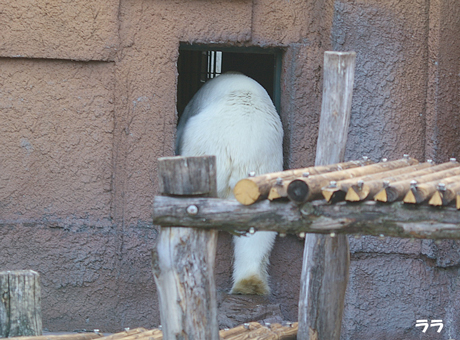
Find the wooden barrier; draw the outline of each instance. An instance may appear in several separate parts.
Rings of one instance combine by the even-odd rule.
[[[162,327],[165,339],[201,339],[218,340],[217,305],[214,272],[214,268],[217,240],[217,230],[161,227],[156,249],[152,253],[152,261],[154,276],[158,291]],[[160,159],[158,172],[160,180],[159,186],[161,194],[180,196],[217,196],[215,160],[214,155],[204,157],[168,157]],[[191,205],[186,208],[186,212],[190,215],[196,215],[199,211],[196,206]]]

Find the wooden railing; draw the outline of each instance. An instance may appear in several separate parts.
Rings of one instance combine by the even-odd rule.
[[[214,276],[214,263],[216,243],[216,229],[210,229],[165,227],[161,226],[157,249],[153,251],[153,262],[154,274],[158,289],[161,318],[165,339],[195,339],[218,340],[218,333]],[[299,339],[312,339],[339,340],[349,265],[349,253],[348,240],[343,233],[334,237],[317,234],[307,234],[304,251],[299,308]],[[351,103],[356,53],[326,52],[324,61],[323,100],[315,166],[343,162],[351,110]],[[201,217],[202,222],[207,222],[206,217],[201,215],[207,201],[214,206],[215,200],[201,201],[201,205],[196,203],[202,196],[215,197],[215,168],[212,157],[192,158],[178,158],[159,159],[159,171],[161,195],[188,196],[195,202],[181,207],[174,202],[164,207],[171,212],[185,211],[188,216]],[[155,223],[165,225],[157,209],[159,200],[155,199]],[[278,225],[282,232],[286,219],[271,219],[272,226]],[[235,215],[230,212],[224,215],[236,224]],[[252,217],[257,219],[257,213],[254,209]],[[258,223],[251,231],[260,228]],[[177,223],[188,226],[192,225],[187,223]],[[174,225],[177,220],[168,225]],[[168,212],[164,215],[172,215]]]

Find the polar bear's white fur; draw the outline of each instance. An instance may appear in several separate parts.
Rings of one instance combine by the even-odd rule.
[[[280,119],[270,98],[264,88],[251,78],[237,73],[226,73],[206,82],[187,105],[178,125],[176,145],[176,153],[185,156],[216,155],[218,198],[233,198],[233,188],[240,179],[247,177],[249,172],[260,174],[282,170],[283,159],[282,150],[283,131]],[[277,233],[271,232],[257,232],[250,236],[234,237],[234,256],[233,285],[231,294],[269,294],[268,270],[269,256]]]

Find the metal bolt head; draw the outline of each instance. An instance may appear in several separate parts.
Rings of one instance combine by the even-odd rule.
[[[450,158],[450,162],[456,162],[456,158]]]
[[[362,158],[365,162],[366,161],[370,158],[367,156],[362,156]]]
[[[408,159],[409,157],[409,155],[408,154],[404,154],[403,157],[404,159]]]
[[[283,184],[283,179],[280,177],[279,176],[276,180],[276,183],[274,183],[278,186],[282,186]]]
[[[255,232],[255,228],[254,227],[250,227],[249,232],[250,234],[254,234]]]
[[[304,237],[305,239],[305,234],[306,236],[305,232],[300,232],[298,235],[299,237],[303,239]]]
[[[362,189],[364,184],[364,181],[362,180],[358,180],[357,183],[359,189]]]
[[[337,182],[335,181],[330,181],[329,183],[329,187],[332,188],[337,188]]]
[[[245,323],[243,324],[245,329],[249,329],[249,323]]]
[[[439,183],[437,187],[439,191],[446,191],[446,184],[441,182],[442,183]]]
[[[252,171],[248,173],[248,177],[255,177],[255,173],[256,172]]]
[[[198,207],[195,205],[191,205],[186,208],[186,212],[190,215],[197,215],[198,213]]]
[[[330,234],[330,238],[331,236],[332,238],[336,236],[336,233],[335,232],[331,232]]]
[[[387,162],[389,160],[387,158],[383,158],[382,161],[383,162]]]
[[[302,175],[302,177],[306,177],[305,178],[309,177],[310,173],[308,172],[303,172]]]
[[[279,233],[279,235],[278,233],[279,237],[283,238],[286,237],[286,233]]]
[[[434,163],[435,162],[431,159],[427,159],[427,163],[430,163],[428,164],[433,165]]]
[[[411,188],[416,188],[418,183],[416,180],[412,180],[410,183]]]
[[[386,188],[390,186],[390,181],[386,180],[384,180],[383,183],[383,187]]]

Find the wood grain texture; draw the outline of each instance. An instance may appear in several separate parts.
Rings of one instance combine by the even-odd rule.
[[[217,230],[161,227],[156,249],[152,251],[152,264],[155,281],[157,285],[163,334],[165,340],[180,339],[203,339],[218,340],[217,305],[214,271],[217,240]],[[217,196],[216,186],[215,157],[167,157],[159,160],[159,175],[161,192],[173,195],[192,196]],[[184,212],[192,216],[198,214],[199,209],[195,206],[185,208]]]
[[[346,235],[339,235],[332,240],[329,236],[311,234],[307,234],[304,248],[299,305],[299,326],[298,339],[307,340],[339,340],[346,288],[348,277],[350,257],[348,240]],[[324,59],[323,96],[315,163],[316,166],[338,163],[344,161],[344,157],[350,120],[356,52],[325,52]]]
[[[38,272],[30,270],[22,270],[18,271],[4,271],[0,272],[0,337],[37,336],[42,334],[41,298],[40,279]]]

